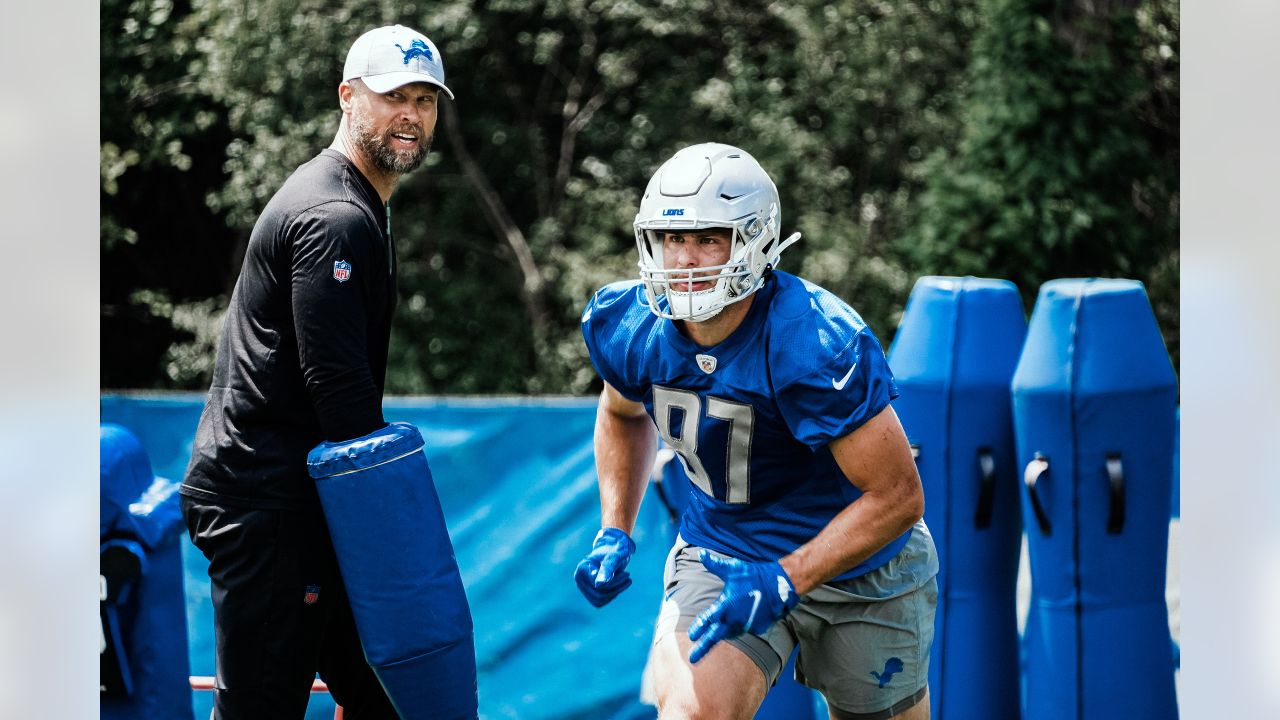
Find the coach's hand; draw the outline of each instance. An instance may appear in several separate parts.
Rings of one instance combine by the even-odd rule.
[[[751,563],[715,555],[703,548],[699,558],[707,569],[724,580],[724,588],[715,602],[696,617],[688,630],[688,637],[695,642],[689,657],[690,663],[696,663],[704,657],[717,642],[746,633],[761,634],[790,611],[799,601],[794,585],[787,574],[778,562]]]
[[[578,565],[573,576],[581,592],[594,607],[601,607],[608,603],[632,584],[632,579],[625,569],[636,548],[634,541],[623,531],[617,528],[608,527],[600,530],[595,538],[592,549]]]

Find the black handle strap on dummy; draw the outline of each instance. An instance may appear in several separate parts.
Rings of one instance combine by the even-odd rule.
[[[1109,453],[1106,457],[1106,468],[1109,485],[1109,509],[1107,527],[1107,534],[1119,534],[1123,531],[1125,511],[1125,483],[1120,453]]]
[[[1049,459],[1037,452],[1027,466],[1024,475],[1024,482],[1027,488],[1030,501],[1036,520],[1042,535],[1049,536],[1052,530],[1051,524],[1044,510],[1037,493],[1036,486],[1041,476],[1049,471]]]
[[[980,447],[977,451],[977,459],[980,472],[979,491],[979,497],[974,520],[976,528],[983,529],[990,526],[993,508],[995,487],[995,465],[991,447]]]

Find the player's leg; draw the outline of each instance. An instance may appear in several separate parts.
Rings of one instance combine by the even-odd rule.
[[[892,720],[929,720],[931,713],[930,698],[927,687],[926,687],[924,696],[913,706],[901,712],[892,716]]]
[[[903,551],[885,566],[862,577],[816,588],[787,619],[802,639],[796,666],[797,679],[825,695],[832,720],[917,720],[929,718],[928,671],[937,596],[936,559],[931,540],[921,523]]]
[[[220,506],[184,497],[181,503],[192,541],[210,561],[209,573],[215,621],[216,671],[214,719],[303,718],[315,672],[318,641],[312,631],[316,614],[306,603],[306,582],[299,558],[307,553],[296,513],[279,510],[259,510]]]
[[[693,644],[685,634],[687,629],[670,632],[656,640],[654,658],[655,683],[660,720],[700,720],[714,718],[728,720],[750,720],[764,699],[767,689],[764,671],[740,649],[727,642],[720,643],[695,666],[687,661]]]
[[[926,585],[904,596],[880,603],[868,604],[863,619],[833,628],[831,634],[844,634],[844,639],[828,644],[827,653],[833,645],[843,657],[860,657],[849,654],[850,644],[863,649],[864,660],[845,666],[843,679],[825,683],[824,696],[828,699],[830,720],[929,720],[931,712],[927,679],[937,592],[935,580],[931,579]],[[881,667],[876,671],[867,671],[868,678],[859,677],[859,667]],[[833,662],[817,670],[818,674],[835,667]]]
[[[698,548],[687,546],[679,538],[669,557],[664,577],[666,590],[656,629],[653,656],[653,675],[661,720],[681,720],[701,718],[752,718],[795,644],[788,631],[781,623],[766,637],[747,635],[720,643],[696,665],[689,664],[688,658],[693,643],[688,639],[687,630],[696,615],[716,600],[724,583],[698,561]]]
[[[910,707],[896,714],[886,716],[883,712],[865,715],[845,713],[835,708],[829,708],[829,720],[847,720],[851,718],[859,720],[863,718],[885,718],[885,720],[928,720],[931,714],[930,697],[926,686],[919,701]]]

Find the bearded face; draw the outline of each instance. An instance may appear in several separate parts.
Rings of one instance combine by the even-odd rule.
[[[350,122],[351,134],[360,150],[382,171],[398,175],[407,173],[419,167],[428,154],[433,136],[421,123],[395,122],[380,132],[369,105],[364,102],[355,102],[352,107]]]

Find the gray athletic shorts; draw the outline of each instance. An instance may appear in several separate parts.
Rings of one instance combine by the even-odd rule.
[[[937,598],[937,553],[927,527],[922,521],[916,523],[904,548],[881,568],[854,579],[820,586],[803,597],[799,605],[763,635],[747,634],[728,640],[756,663],[772,685],[795,647],[799,645],[795,674],[797,681],[823,693],[836,717],[869,720],[892,717],[916,704],[925,696]],[[700,549],[678,538],[668,557],[664,578],[664,599],[655,630],[655,640],[675,632],[686,633],[694,617],[716,600],[724,583],[704,568],[698,558]]]

